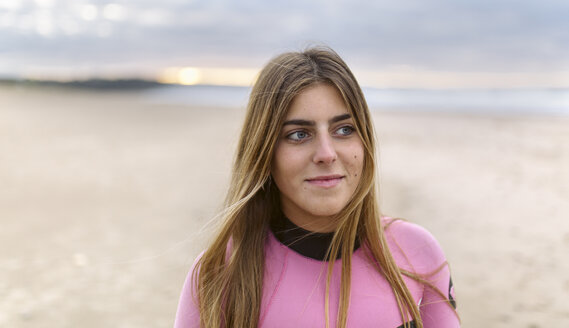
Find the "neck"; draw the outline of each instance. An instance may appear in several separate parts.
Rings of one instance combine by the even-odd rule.
[[[294,225],[305,230],[309,232],[320,233],[333,233],[336,229],[337,225],[333,218],[329,217],[317,217],[307,222],[302,220],[292,219],[294,218],[288,218]]]
[[[278,240],[285,245],[297,253],[310,258],[322,261],[328,260],[327,253],[333,238],[335,232],[320,232],[308,230],[300,227],[290,220],[283,216],[282,217],[278,217],[271,222],[271,229]],[[359,248],[359,241],[357,238],[353,250]],[[341,255],[339,253],[336,259],[339,259]]]
[[[307,215],[307,213],[299,211],[289,206],[283,206],[282,211],[287,219],[291,221],[294,225],[310,232],[323,233],[327,233],[334,232],[338,226],[336,218],[332,216]]]

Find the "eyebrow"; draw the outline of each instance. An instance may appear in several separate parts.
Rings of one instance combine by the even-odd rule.
[[[291,125],[309,126],[313,126],[316,124],[315,121],[299,119],[292,119],[294,120],[285,121],[282,126]],[[330,124],[352,118],[350,114],[343,114],[334,117],[329,120]]]

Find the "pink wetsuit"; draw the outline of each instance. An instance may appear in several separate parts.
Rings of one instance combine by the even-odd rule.
[[[265,252],[266,256],[262,304],[260,310],[259,327],[325,327],[324,303],[327,266],[325,262],[305,256],[285,245],[270,231],[268,235]],[[352,255],[352,280],[347,322],[347,327],[364,327],[393,328],[402,327],[403,322],[390,285],[377,271],[364,254],[363,247],[359,247]],[[443,252],[434,237],[424,229],[412,223],[396,220],[386,227],[385,232],[391,253],[400,268],[423,275],[454,303],[452,284],[447,264],[438,270],[446,261]],[[409,278],[403,277],[415,300],[420,307],[421,316],[425,328],[455,328],[460,326],[457,316],[444,298],[431,289]],[[199,327],[199,314],[194,286],[190,280],[191,270],[183,288],[174,325],[176,328]],[[330,293],[330,327],[336,327],[336,314],[338,309],[341,263],[339,258],[333,270]]]

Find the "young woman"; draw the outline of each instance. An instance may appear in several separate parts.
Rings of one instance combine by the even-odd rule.
[[[375,140],[372,119],[360,87],[344,61],[329,48],[312,48],[303,52],[282,54],[270,61],[262,71],[252,90],[236,156],[221,229],[216,238],[197,260],[184,285],[174,327],[400,327],[453,328],[460,326],[455,310],[449,269],[440,246],[429,233],[414,224],[381,216],[377,201]]]

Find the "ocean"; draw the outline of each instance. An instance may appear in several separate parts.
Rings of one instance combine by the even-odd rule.
[[[521,115],[569,116],[569,89],[460,89],[438,90],[416,89],[380,89],[363,87],[363,91],[369,106],[371,110],[384,111],[435,112],[476,114]],[[247,87],[213,86],[200,85],[194,86],[170,85],[149,89],[143,92],[143,96],[146,101],[153,103],[180,105],[190,105],[208,107],[221,107],[238,108],[246,106],[251,88]]]

